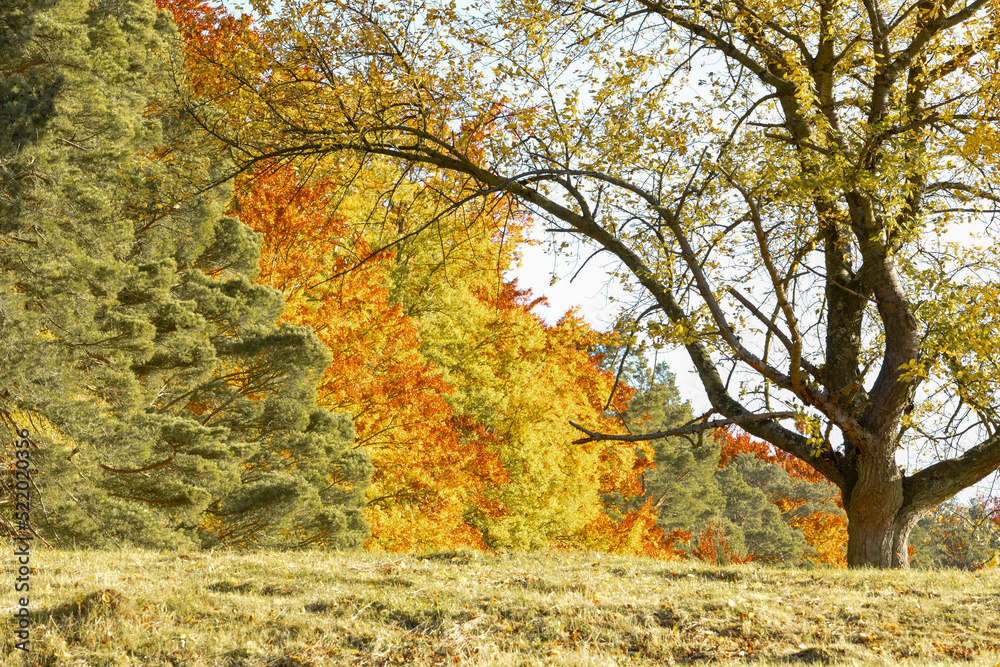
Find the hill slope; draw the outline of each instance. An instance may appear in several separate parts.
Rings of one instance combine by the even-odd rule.
[[[844,664],[964,664],[996,665],[1000,660],[1000,572],[793,570],[746,566],[722,569],[684,561],[667,562],[575,552],[508,556],[441,554],[425,557],[379,554],[273,553],[37,552],[31,577],[32,665],[265,665],[269,666],[359,664],[585,665],[723,663],[786,664],[811,663]],[[15,655],[11,633],[6,632],[2,654]],[[8,589],[3,605],[13,612],[13,592]],[[2,665],[21,665],[20,655],[5,658]]]

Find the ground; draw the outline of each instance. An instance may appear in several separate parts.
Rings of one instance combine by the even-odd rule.
[[[36,549],[31,553],[31,651],[27,665],[224,665],[228,666],[359,665],[648,665],[706,663],[770,665],[815,664],[1000,665],[1000,572],[793,570],[753,565],[714,568],[698,561],[662,561],[570,551],[521,555],[437,554],[422,557],[391,554],[299,552],[56,552]],[[4,634],[3,665],[25,665],[11,631]],[[12,586],[2,598],[7,618],[16,610]],[[15,579],[14,567],[8,563],[7,578]]]

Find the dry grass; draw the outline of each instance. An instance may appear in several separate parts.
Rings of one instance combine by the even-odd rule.
[[[391,554],[70,552],[34,552],[32,560],[32,651],[28,665],[224,665],[228,666],[365,665],[639,665],[705,663],[772,665],[815,664],[1000,665],[1000,573],[837,571],[806,571],[746,566],[719,569],[682,561],[666,562],[584,553],[537,554],[496,557],[467,554],[403,557]],[[9,631],[4,635],[3,665],[24,664]],[[8,586],[3,600],[5,616],[14,610],[14,592]]]

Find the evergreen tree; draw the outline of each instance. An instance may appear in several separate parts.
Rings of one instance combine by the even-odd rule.
[[[7,130],[0,135],[0,210],[5,210],[19,198],[22,184],[30,173],[30,162],[26,161],[20,149],[43,133],[54,112],[54,98],[62,83],[62,77],[47,78],[41,74],[36,64],[16,57],[33,38],[28,29],[32,5],[43,7],[43,3],[20,0],[11,0],[0,13],[0,71],[5,75],[0,81],[0,125]]]
[[[371,464],[354,446],[350,423],[316,406],[316,385],[329,356],[310,329],[278,323],[285,305],[279,292],[253,283],[259,255],[259,236],[224,213],[232,194],[225,188],[208,189],[226,166],[200,143],[198,134],[171,105],[172,82],[179,79],[176,32],[168,17],[143,0],[11,2],[0,8],[1,113],[11,121],[0,126],[0,348],[0,368],[6,383],[0,396],[0,413],[8,426],[31,431],[45,512],[32,515],[46,537],[56,542],[99,545],[110,541],[154,545],[219,543],[358,546],[368,534],[361,510]]]
[[[770,466],[749,454],[741,454],[728,465],[717,470],[716,477],[725,500],[725,506],[721,516],[725,521],[727,538],[734,553],[740,556],[766,562],[795,564],[801,560],[808,546],[800,531],[790,528],[783,519],[782,514],[768,497],[785,497],[784,491],[791,492],[790,479],[787,472],[778,466]]]
[[[694,438],[675,437],[653,442],[654,456],[653,461],[654,467],[645,472],[646,493],[653,498],[659,517],[659,523],[668,535],[675,530],[695,530],[718,517],[724,501],[716,476],[719,458],[719,446],[712,437],[699,442]],[[692,419],[690,404],[681,400],[672,375],[663,364],[657,368],[648,389],[638,394],[630,405],[626,418],[634,430],[641,432],[653,432],[682,426]]]
[[[644,456],[650,448],[653,453],[651,465],[644,473],[644,494],[633,499],[607,498],[609,511],[616,518],[629,511],[633,511],[650,499],[656,511],[658,524],[667,536],[678,533],[694,534],[720,519],[725,502],[717,480],[720,447],[713,437],[699,440],[680,436],[652,441],[639,450]],[[693,418],[690,403],[681,399],[673,374],[664,363],[651,368],[641,347],[628,353],[630,358],[622,361],[623,348],[605,348],[605,368],[623,368],[620,379],[636,388],[636,393],[622,417],[631,432],[644,433],[667,430],[685,425]]]
[[[815,555],[800,530],[790,525],[795,518],[811,515],[818,511],[840,512],[831,505],[831,490],[827,484],[821,485],[794,478],[780,465],[771,465],[743,452],[720,466],[720,442],[715,438],[674,437],[652,441],[653,465],[643,474],[644,494],[627,500],[619,497],[606,499],[611,516],[618,519],[651,500],[656,512],[656,521],[666,535],[686,537],[671,544],[674,550],[723,562],[732,559],[750,559],[770,562],[799,563],[806,554]],[[623,348],[606,347],[604,364],[606,369],[622,369],[620,381],[632,384],[638,391],[622,416],[632,432],[641,433],[669,430],[689,423],[692,418],[690,404],[681,399],[672,374],[664,364],[649,365],[641,348],[629,353],[629,358],[622,361]]]

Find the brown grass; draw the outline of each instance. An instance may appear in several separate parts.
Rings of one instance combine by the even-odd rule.
[[[27,665],[224,665],[228,666],[359,665],[637,665],[702,663],[773,665],[817,664],[1000,665],[1000,572],[955,572],[803,571],[754,566],[715,568],[683,561],[666,562],[584,553],[551,553],[492,557],[472,554],[441,554],[425,557],[384,554],[261,553],[37,552],[32,553],[32,651]],[[25,664],[9,630],[3,638],[3,665]],[[14,611],[14,588],[8,586],[3,599],[6,616]]]

